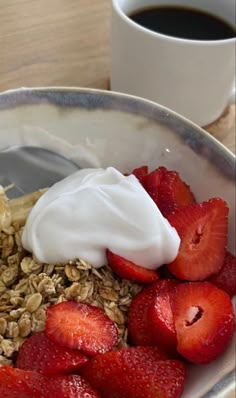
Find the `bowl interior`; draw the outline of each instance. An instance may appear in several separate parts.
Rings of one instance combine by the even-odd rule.
[[[198,200],[202,201],[218,195],[228,202],[230,209],[229,242],[229,249],[235,253],[235,157],[214,139],[190,122],[170,111],[150,102],[125,95],[92,90],[60,89],[37,89],[35,90],[21,90],[4,93],[0,95],[0,150],[10,145],[29,145],[42,146],[48,149],[53,150],[74,161],[81,167],[100,167],[113,166],[124,172],[129,172],[135,167],[148,163],[151,170],[160,165],[179,171],[184,180],[190,185]],[[205,366],[191,366],[191,376],[185,390],[183,398],[198,398],[208,391],[226,375],[229,379],[223,381],[228,384],[231,379],[229,373],[233,370],[235,363],[234,341],[223,355],[212,364]],[[224,384],[220,383],[215,388],[219,390]]]

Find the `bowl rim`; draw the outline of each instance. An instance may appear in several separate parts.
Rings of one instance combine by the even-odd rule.
[[[101,96],[110,97],[116,99],[120,99],[131,100],[138,103],[148,106],[148,105],[172,116],[177,120],[181,121],[192,129],[198,132],[198,134],[206,139],[219,149],[223,151],[231,161],[236,161],[236,155],[217,139],[201,127],[196,124],[182,115],[160,104],[142,97],[114,91],[102,89],[81,87],[69,86],[40,86],[36,87],[23,87],[12,89],[6,90],[0,93],[0,111],[3,107],[5,98],[10,98],[9,99],[15,95],[17,96],[14,106],[18,106],[22,104],[19,100],[21,95],[25,94],[50,93],[48,92],[60,94],[60,92],[70,94],[68,93],[89,94],[96,94]],[[14,107],[9,103],[4,107],[9,108]]]

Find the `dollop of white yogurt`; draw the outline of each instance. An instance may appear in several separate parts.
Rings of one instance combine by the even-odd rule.
[[[80,258],[90,263],[97,268],[106,264],[106,249],[148,269],[155,269],[162,265],[172,262],[177,255],[180,243],[180,239],[176,231],[163,216],[156,205],[134,175],[125,176],[113,167],[105,168],[80,170],[52,186],[37,202],[30,213],[23,231],[22,239],[23,247],[34,254],[38,261],[45,263],[65,263],[66,261]]]

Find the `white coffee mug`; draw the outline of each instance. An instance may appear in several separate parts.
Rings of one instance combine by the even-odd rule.
[[[112,90],[140,96],[159,103],[181,114],[199,125],[204,126],[214,121],[221,115],[228,103],[235,101],[235,38],[211,41],[192,40],[169,36],[155,32],[143,27],[130,19],[129,15],[135,11],[148,7],[162,5],[172,5],[190,7],[209,12],[214,15],[222,18],[235,27],[235,0],[112,0],[112,49],[111,86]]]

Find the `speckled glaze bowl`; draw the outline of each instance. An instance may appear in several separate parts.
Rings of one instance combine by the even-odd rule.
[[[0,94],[0,150],[10,145],[35,145],[51,149],[78,163],[80,167],[97,166],[105,167],[111,165],[126,173],[143,164],[148,164],[151,169],[161,165],[178,170],[192,189],[199,201],[218,196],[224,198],[230,206],[229,249],[235,253],[235,176],[236,160],[234,155],[207,133],[179,115],[157,104],[131,96],[115,93],[96,90],[71,88],[38,88],[36,89],[20,89]],[[224,354],[210,365],[198,366],[190,366],[189,375],[183,398],[233,398],[235,389],[235,340],[227,349]]]

